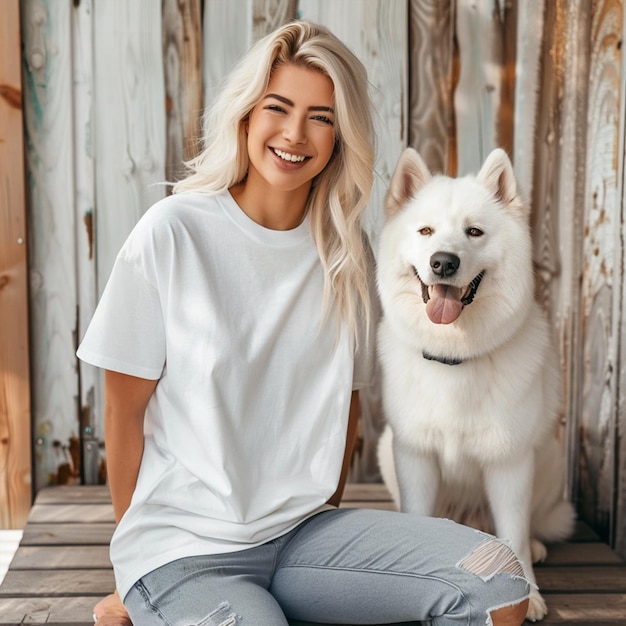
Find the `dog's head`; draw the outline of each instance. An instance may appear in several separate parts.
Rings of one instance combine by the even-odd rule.
[[[526,297],[532,301],[532,265],[527,208],[521,200],[511,164],[505,152],[498,148],[490,154],[477,175],[454,179],[446,176],[432,175],[417,152],[410,148],[401,155],[385,200],[386,222],[381,238],[378,279],[382,303],[386,316],[390,309],[404,309],[398,314],[408,320],[422,311],[430,324],[467,328],[468,318],[475,323],[488,307],[493,320],[492,307],[498,306],[513,312]]]

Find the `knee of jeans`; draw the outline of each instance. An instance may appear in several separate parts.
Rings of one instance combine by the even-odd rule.
[[[211,612],[208,616],[197,623],[197,626],[237,626],[240,622],[239,617],[232,611],[229,602],[221,602],[215,610]]]
[[[518,578],[526,580],[523,566],[510,546],[495,537],[488,539],[482,543],[460,562],[459,566],[467,571],[476,575],[486,581],[499,574],[508,574],[513,578]]]

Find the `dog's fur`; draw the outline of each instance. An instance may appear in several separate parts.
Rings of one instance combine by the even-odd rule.
[[[418,153],[409,148],[401,155],[385,201],[387,215],[380,242],[377,276],[383,312],[378,341],[382,375],[383,405],[388,425],[378,445],[382,477],[402,511],[446,517],[487,530],[508,541],[522,562],[529,582],[536,583],[531,563],[546,556],[543,541],[563,540],[571,533],[575,516],[572,506],[564,497],[564,453],[557,439],[560,386],[556,353],[550,342],[548,325],[534,296],[529,213],[518,192],[512,166],[505,152],[497,148],[489,155],[478,175],[455,179],[431,175]],[[528,618],[534,621],[545,616],[547,606],[537,590],[532,588]]]

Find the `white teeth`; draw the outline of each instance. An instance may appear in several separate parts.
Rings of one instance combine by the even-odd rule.
[[[282,159],[291,162],[301,162],[305,160],[306,156],[300,156],[287,153],[277,149],[274,149],[275,154],[276,154]]]

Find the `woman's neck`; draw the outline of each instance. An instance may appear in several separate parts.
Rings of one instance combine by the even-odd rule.
[[[254,221],[266,228],[273,230],[290,230],[300,225],[305,217],[307,202],[310,190],[310,185],[293,190],[284,191],[265,185],[250,184],[248,180],[229,188],[231,194],[243,212]]]

